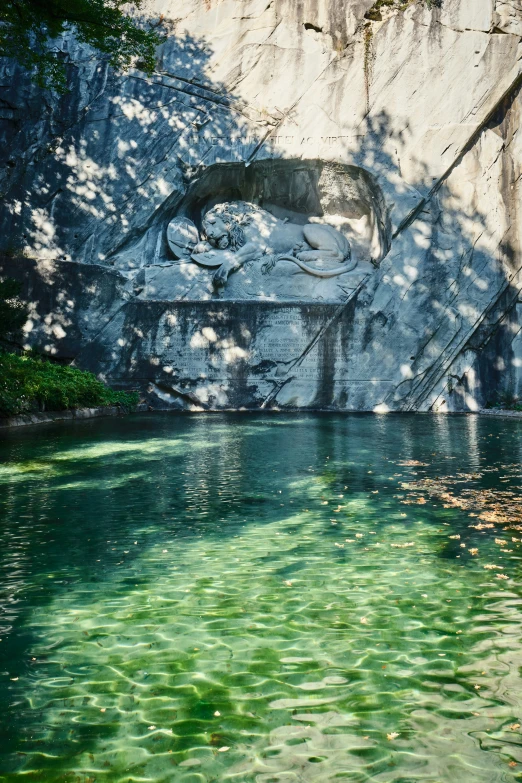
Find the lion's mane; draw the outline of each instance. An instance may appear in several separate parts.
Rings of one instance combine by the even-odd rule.
[[[226,226],[230,242],[230,247],[234,252],[245,244],[246,240],[242,226],[246,225],[251,222],[252,218],[255,214],[259,214],[260,209],[253,204],[242,201],[240,202],[226,202],[218,204],[213,207],[206,213],[205,217],[214,214],[220,218]]]

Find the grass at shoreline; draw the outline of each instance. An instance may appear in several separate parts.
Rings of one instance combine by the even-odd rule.
[[[133,410],[138,402],[138,394],[112,390],[97,379],[92,373],[67,366],[55,364],[45,359],[18,355],[0,351],[0,418],[39,411],[56,411],[86,407],[118,405],[127,410]]]

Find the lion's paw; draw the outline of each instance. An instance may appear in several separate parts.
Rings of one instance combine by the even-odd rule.
[[[219,287],[223,287],[226,283],[228,278],[229,270],[228,266],[223,265],[213,274],[213,282],[214,286]]]
[[[261,267],[261,271],[263,275],[268,274],[275,266],[277,262],[277,257],[274,255],[268,257],[268,259]]]
[[[305,242],[298,242],[292,249],[292,255],[298,256],[296,255],[301,251],[310,250],[310,246]]]

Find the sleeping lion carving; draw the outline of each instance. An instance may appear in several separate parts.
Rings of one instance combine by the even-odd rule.
[[[265,259],[262,270],[265,274],[281,259],[294,263],[307,273],[322,278],[333,277],[352,270],[358,263],[351,258],[350,244],[341,232],[328,225],[317,223],[298,224],[280,220],[267,211],[249,202],[238,201],[218,204],[207,212],[202,221],[203,237],[197,242],[198,233],[196,227],[186,218],[176,218],[169,224],[167,236],[171,249],[178,258],[184,256],[206,267],[218,267],[213,279],[215,286],[224,286],[231,272],[240,268],[248,262]],[[338,264],[331,269],[330,264]]]

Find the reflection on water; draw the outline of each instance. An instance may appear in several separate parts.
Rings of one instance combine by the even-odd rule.
[[[453,493],[484,489],[518,493],[521,422],[476,418],[208,415],[185,417],[155,415],[9,433],[0,445],[0,781],[144,781],[270,783],[341,781],[390,783],[522,780],[522,733],[520,532],[483,528],[465,507],[450,507],[434,494],[412,500],[403,485],[466,475],[451,487]]]

